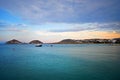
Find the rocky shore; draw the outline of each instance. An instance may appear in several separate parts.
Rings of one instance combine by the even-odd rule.
[[[120,44],[120,38],[116,38],[112,39],[89,39],[79,40],[69,39],[65,39],[59,42],[56,42],[56,44],[110,44],[108,43],[112,44],[110,43]]]
[[[113,39],[87,39],[81,40],[67,39],[61,40],[60,42],[52,43],[55,44],[109,44],[113,43],[116,44],[120,44],[120,38],[115,38]],[[20,40],[12,39],[14,40],[7,41],[6,44],[23,44],[25,43],[18,41]],[[28,43],[29,44],[41,44],[44,43],[38,40],[33,40]]]

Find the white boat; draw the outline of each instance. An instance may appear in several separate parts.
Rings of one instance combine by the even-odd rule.
[[[42,44],[36,44],[35,47],[42,47]]]

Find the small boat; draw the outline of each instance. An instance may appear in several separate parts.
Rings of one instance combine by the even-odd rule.
[[[53,45],[49,45],[52,47],[53,47]]]
[[[36,44],[35,47],[42,47],[42,44]]]

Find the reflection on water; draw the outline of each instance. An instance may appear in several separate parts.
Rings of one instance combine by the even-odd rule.
[[[0,45],[0,80],[119,80],[120,78],[119,74],[120,72],[120,59],[120,46],[114,46],[107,44],[83,44],[77,45],[53,44],[52,48],[49,44],[44,44],[43,47],[36,47],[33,45]]]

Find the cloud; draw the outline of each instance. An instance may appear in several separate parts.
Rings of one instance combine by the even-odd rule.
[[[0,29],[0,31],[6,32],[4,31],[12,32],[10,31],[15,32],[27,32],[29,30],[25,30],[16,28],[9,28],[5,29]]]
[[[0,22],[0,31],[8,31],[12,32],[10,31],[15,32],[24,32],[28,31],[27,28],[28,26],[24,24],[15,24],[3,22]]]
[[[7,2],[4,0],[0,0],[0,7],[5,9],[12,13],[12,14],[17,15],[22,17],[22,19],[30,21],[32,23],[36,23],[36,24],[48,22],[61,22],[72,23],[87,22],[94,21],[92,22],[99,21],[109,21],[120,20],[120,18],[118,16],[120,9],[119,3],[120,1],[118,0],[99,0],[100,1],[96,0],[92,1],[93,0],[7,0]],[[103,18],[104,16],[104,20]]]
[[[52,32],[73,32],[86,31],[111,31],[115,30],[116,31],[120,31],[120,22],[114,22],[110,23],[86,23],[72,24],[70,25],[69,23],[68,26],[66,24],[66,27],[70,27],[66,29],[67,28],[63,29],[54,29],[49,31]]]
[[[0,22],[0,27],[6,27],[10,24],[4,22]]]
[[[108,23],[98,24],[98,29],[101,30],[120,30],[120,22],[110,22],[112,23]]]
[[[38,30],[42,31],[53,32],[57,32],[55,33],[60,32],[58,33],[65,32],[72,32],[87,31],[115,31],[120,32],[120,22],[108,22],[100,23],[96,22],[88,23],[50,23],[38,25],[34,25],[22,24],[14,24],[10,23],[0,22],[0,31],[22,31],[20,30],[24,31],[25,29],[25,31],[29,30],[34,31]],[[33,27],[35,28],[32,28]]]
[[[87,27],[89,28],[78,28],[68,29],[64,29],[54,30],[49,31],[51,32],[76,32],[88,30],[93,30],[95,28],[91,28]]]
[[[19,24],[21,23],[15,24],[9,23],[0,21],[0,28],[3,27],[27,27],[27,25],[25,24]]]

